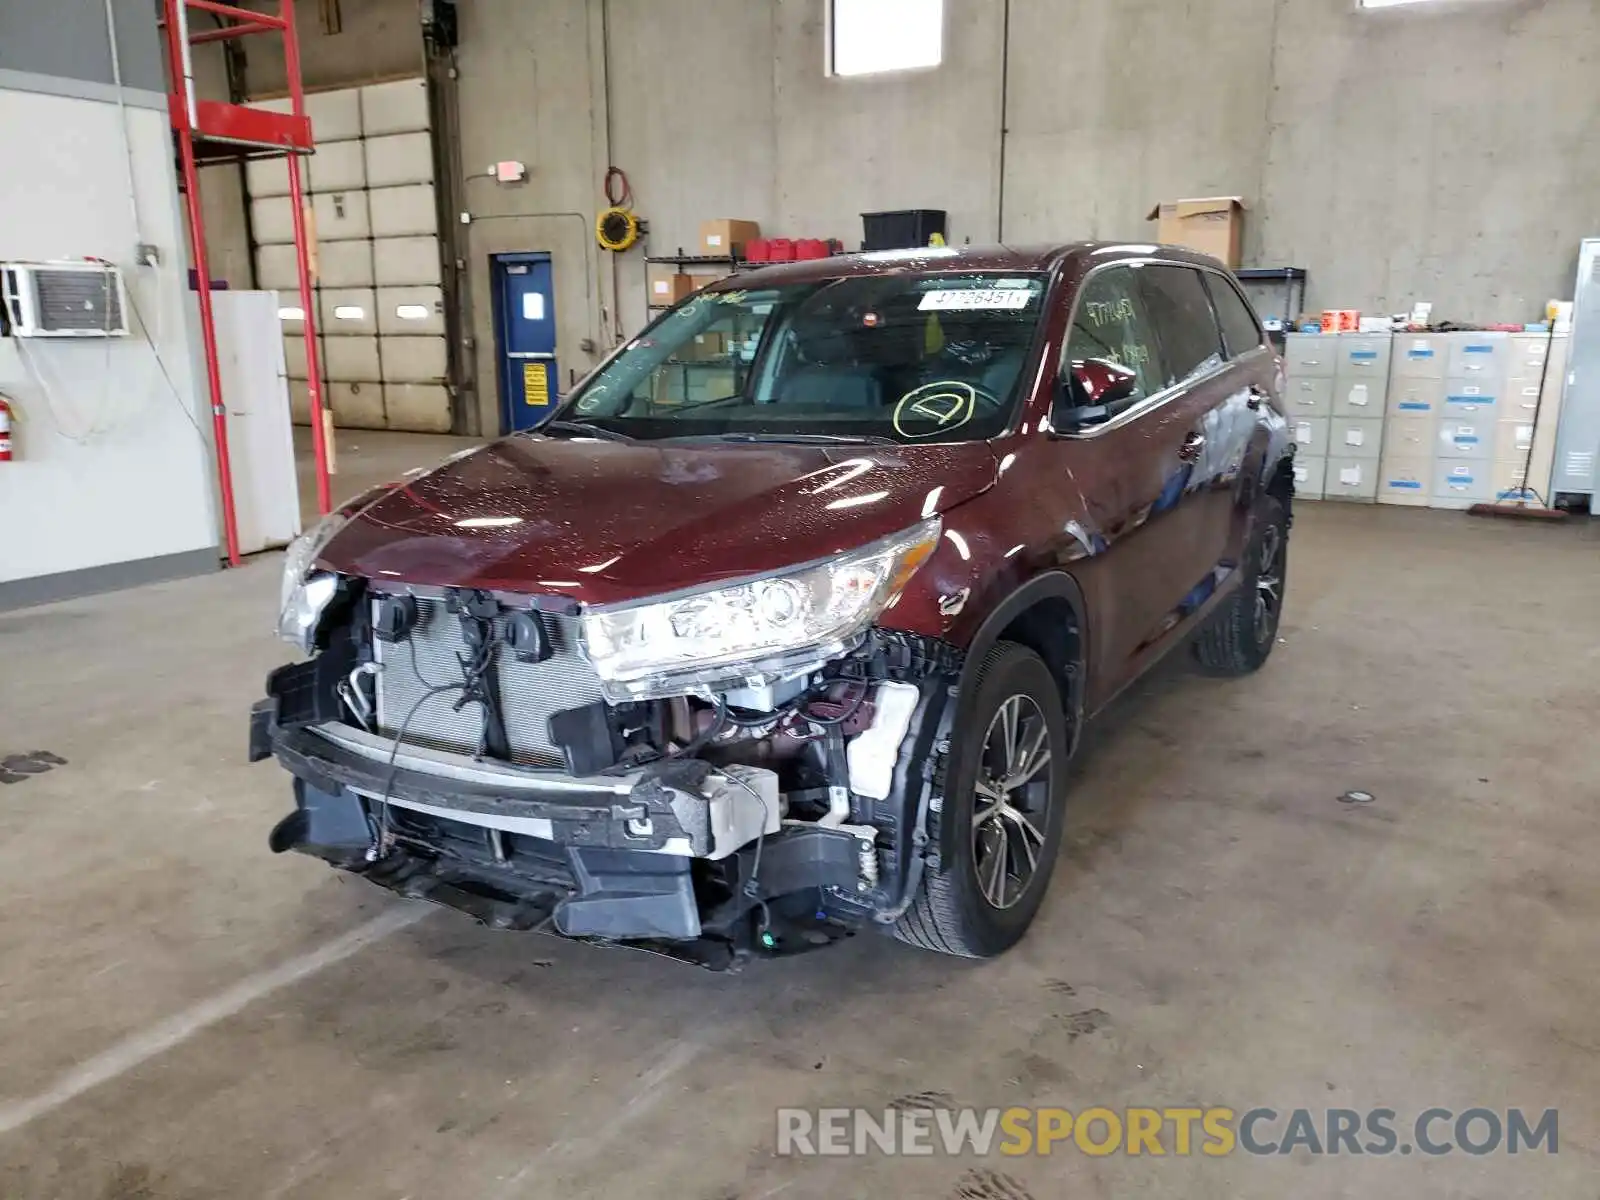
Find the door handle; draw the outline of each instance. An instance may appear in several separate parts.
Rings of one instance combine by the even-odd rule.
[[[1183,444],[1178,453],[1179,458],[1184,461],[1193,461],[1198,459],[1206,443],[1206,438],[1200,433],[1189,433],[1185,439]]]

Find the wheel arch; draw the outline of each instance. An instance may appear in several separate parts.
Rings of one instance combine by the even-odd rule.
[[[1068,727],[1068,749],[1075,753],[1082,731],[1090,633],[1086,604],[1081,587],[1072,576],[1062,571],[1051,571],[1034,576],[1006,596],[980,624],[965,650],[966,656],[958,682],[955,730],[967,728],[975,688],[974,681],[987,652],[999,641],[1016,641],[1040,654],[1057,682]],[[951,862],[950,824],[941,822],[940,837],[941,862]]]

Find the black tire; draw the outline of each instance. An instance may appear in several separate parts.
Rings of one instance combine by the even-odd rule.
[[[1204,673],[1224,677],[1238,677],[1258,670],[1270,656],[1277,637],[1287,580],[1289,524],[1285,504],[1278,496],[1263,494],[1258,502],[1255,525],[1247,550],[1245,574],[1236,590],[1196,636],[1193,645],[1195,657]]]
[[[950,955],[978,958],[996,957],[1020,940],[1033,920],[1045,894],[1062,837],[1066,769],[1069,752],[1067,722],[1057,682],[1039,654],[1019,644],[1002,641],[989,650],[976,672],[966,724],[955,732],[946,773],[941,820],[949,825],[951,852],[937,875],[925,874],[913,904],[895,926],[895,936],[909,944]],[[1049,758],[1010,792],[994,772],[998,760],[989,736],[996,729],[1003,744],[1007,725],[1002,709],[1013,714],[1014,744],[1021,745],[1025,756],[1041,724]],[[1020,878],[1029,849],[1036,855],[1025,882]],[[985,887],[996,891],[996,874],[1003,907],[989,899]],[[1011,853],[1017,854],[1017,880],[1010,874]],[[984,883],[978,877],[980,857],[987,869]],[[980,808],[980,771],[987,791]],[[974,817],[981,813],[978,837],[974,837]],[[998,804],[991,798],[997,791],[1006,798]],[[1033,758],[1023,757],[1023,770]]]

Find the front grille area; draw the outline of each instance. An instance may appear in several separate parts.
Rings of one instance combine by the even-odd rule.
[[[419,622],[407,640],[395,644],[375,643],[374,655],[383,668],[377,677],[378,730],[389,738],[399,735],[407,716],[420,703],[405,730],[402,742],[471,756],[478,751],[483,727],[481,706],[474,702],[454,710],[462,692],[455,688],[423,699],[429,687],[460,682],[464,674],[457,656],[469,653],[459,621],[442,600],[419,599]],[[562,765],[564,755],[548,741],[547,719],[552,713],[602,700],[600,681],[578,647],[578,618],[545,613],[540,616],[553,649],[552,656],[542,663],[520,663],[503,641],[504,619],[495,619],[495,670],[508,743],[516,763],[545,767]]]

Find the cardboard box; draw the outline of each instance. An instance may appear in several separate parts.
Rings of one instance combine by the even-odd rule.
[[[681,362],[665,364],[656,371],[652,389],[652,401],[656,406],[668,407],[686,404],[696,404],[730,397],[736,393],[736,378],[733,369],[708,362]]]
[[[1174,200],[1160,203],[1150,211],[1147,220],[1158,221],[1157,241],[1164,244],[1186,247],[1216,257],[1231,269],[1239,267],[1241,260],[1244,205],[1240,197],[1215,197]]]
[[[647,283],[649,294],[649,303],[653,305],[671,305],[692,295],[699,285],[693,276],[679,272],[675,266],[652,264],[647,269]]]
[[[722,257],[743,255],[747,242],[760,236],[760,228],[758,222],[730,219],[716,219],[703,222],[700,228],[700,252],[705,255]]]
[[[727,337],[725,333],[715,331],[698,334],[678,349],[673,357],[681,361],[698,362],[714,361],[726,359],[728,355]]]

